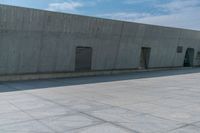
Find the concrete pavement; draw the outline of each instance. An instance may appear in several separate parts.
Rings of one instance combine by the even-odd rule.
[[[193,69],[188,69],[165,71],[147,72],[110,76],[91,77],[64,79],[38,80],[33,81],[5,82],[0,84],[0,133],[86,133],[199,133],[200,129],[200,68],[195,68]]]

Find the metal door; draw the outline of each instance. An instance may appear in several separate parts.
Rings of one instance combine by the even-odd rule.
[[[193,66],[194,58],[194,49],[192,48],[188,48],[186,51],[184,62],[184,67],[192,67]]]
[[[142,47],[141,52],[140,63],[140,67],[144,69],[148,69],[150,56],[151,48],[146,47]]]
[[[90,47],[77,47],[76,50],[76,54],[75,69],[77,71],[89,71],[91,70],[92,58],[92,48]]]

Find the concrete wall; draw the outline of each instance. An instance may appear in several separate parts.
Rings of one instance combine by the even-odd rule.
[[[151,68],[164,67],[177,67],[183,65],[185,53],[187,48],[195,48],[195,58],[197,52],[200,51],[200,32],[196,31],[163,27],[125,22],[89,17],[67,14],[57,13],[30,9],[7,6],[0,5],[0,75],[17,74],[40,73],[65,72],[72,72],[75,68],[75,50],[77,46],[89,46],[93,48],[92,66],[92,70],[102,70],[125,69],[134,69],[139,67],[141,47],[151,47],[150,66]],[[183,46],[183,53],[176,53],[177,46]],[[199,65],[199,60],[195,59],[195,65]]]

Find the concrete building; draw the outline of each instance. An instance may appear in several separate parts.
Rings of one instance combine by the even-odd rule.
[[[112,20],[76,15],[52,12],[10,6],[0,5],[0,74],[1,80],[33,79],[40,78],[74,76],[77,71],[79,76],[80,74],[86,75],[109,72],[115,70],[130,70],[160,68],[170,68],[188,66],[200,66],[200,32],[198,31],[175,28],[157,26]]]

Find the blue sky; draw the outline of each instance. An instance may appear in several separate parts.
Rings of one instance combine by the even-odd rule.
[[[139,22],[149,24],[159,25],[166,26],[184,28],[189,29],[200,30],[200,0],[0,0],[0,4],[6,4],[33,8],[54,11],[70,13],[85,15],[98,17],[114,19],[128,21]]]

